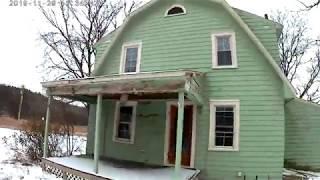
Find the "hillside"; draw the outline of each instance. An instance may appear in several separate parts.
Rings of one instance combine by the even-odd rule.
[[[85,108],[72,105],[57,100],[53,100],[51,110],[51,122],[59,122],[66,121],[73,122],[77,125],[86,126],[88,117],[87,109]],[[21,114],[21,119],[30,120],[40,120],[46,115],[47,97],[46,97],[39,93],[36,93],[26,89],[24,89],[24,95]],[[17,119],[19,109],[20,97],[20,88],[9,86],[4,85],[0,84],[0,116],[11,117]]]

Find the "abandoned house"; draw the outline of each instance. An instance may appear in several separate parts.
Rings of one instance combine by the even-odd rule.
[[[314,169],[320,169],[320,150],[318,134],[320,127],[320,113],[319,106],[297,98],[293,88],[279,68],[279,54],[277,42],[282,30],[282,26],[270,20],[232,7],[223,0],[153,0],[131,14],[119,28],[105,36],[96,46],[97,54],[93,76],[85,79],[65,80],[41,83],[50,97],[55,96],[66,97],[90,103],[86,156],[59,158],[46,157],[47,137],[45,143],[45,152],[43,162],[44,168],[53,169],[65,178],[76,177],[86,179],[108,179],[121,180],[128,179],[151,180],[175,179],[234,180],[238,179],[281,180],[284,166],[307,167]],[[48,107],[47,124],[49,123],[50,110]]]

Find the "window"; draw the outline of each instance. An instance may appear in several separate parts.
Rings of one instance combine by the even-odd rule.
[[[222,151],[239,151],[239,129],[240,113],[239,115],[240,102],[237,100],[212,100],[210,103],[210,129],[209,146],[209,150]]]
[[[173,16],[186,14],[186,11],[184,7],[180,5],[174,5],[168,9],[166,13],[166,16]]]
[[[118,102],[116,106],[115,116],[114,125],[114,136],[113,140],[117,142],[133,144],[134,142],[135,127],[136,113],[136,109],[137,103],[135,102],[128,102],[121,104],[123,103]]]
[[[236,68],[237,66],[236,52],[236,48],[235,33],[225,33],[221,34],[213,34],[212,37],[212,67],[215,68]]]
[[[141,43],[126,43],[128,44],[124,44],[122,50],[122,56],[120,66],[120,73],[129,73],[127,74],[134,73],[138,73],[140,70],[141,49]]]

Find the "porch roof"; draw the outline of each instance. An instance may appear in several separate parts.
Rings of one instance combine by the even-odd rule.
[[[115,99],[119,99],[122,94],[126,94],[131,97],[167,98],[172,96],[176,97],[178,92],[184,91],[189,99],[199,104],[202,104],[201,89],[201,84],[203,73],[192,71],[181,70],[181,71],[160,72],[156,72],[133,74],[127,74],[104,76],[91,77],[82,79],[66,80],[43,82],[42,86],[47,89],[48,94],[54,96],[65,96],[76,99],[81,100],[95,96],[99,94],[102,94],[104,98]]]

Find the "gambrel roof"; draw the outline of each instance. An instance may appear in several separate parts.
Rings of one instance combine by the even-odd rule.
[[[295,97],[295,91],[293,87],[282,72],[280,68],[277,63],[275,55],[271,53],[253,31],[252,23],[251,25],[250,22],[243,20],[249,15],[253,16],[252,14],[238,9],[233,8],[224,0],[206,0],[211,2],[220,4],[224,9],[238,24],[244,31],[252,41],[260,52],[263,54],[278,76],[282,80],[284,87],[285,98],[291,98]],[[114,45],[117,41],[117,40],[122,34],[124,30],[129,23],[134,17],[150,7],[160,0],[151,0],[151,1],[134,12],[124,21],[123,25],[102,39],[98,44],[101,42],[104,42],[103,45],[99,46],[101,49],[99,54],[97,54],[97,58],[93,75],[97,72],[105,60],[110,50]],[[278,29],[280,29],[283,27],[281,25],[272,21],[264,19],[264,18],[257,16],[257,18],[261,18],[261,21],[264,21],[265,23],[269,23],[274,26]]]

